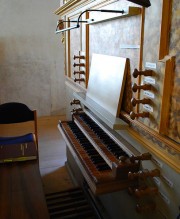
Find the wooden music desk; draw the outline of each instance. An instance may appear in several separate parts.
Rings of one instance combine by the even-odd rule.
[[[41,177],[40,175],[38,161],[34,160],[35,161],[18,162],[14,163],[0,164],[0,218],[5,219],[41,219],[41,218],[45,219],[49,218],[48,210],[46,204],[46,202],[42,186]]]

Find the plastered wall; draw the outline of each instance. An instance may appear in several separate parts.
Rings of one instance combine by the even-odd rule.
[[[64,68],[64,58],[63,45],[60,41],[60,36],[55,35],[56,21],[56,17],[53,12],[59,3],[57,0],[53,1],[37,1],[33,0],[31,1],[25,0],[21,1],[15,0],[0,0],[0,82],[0,103],[15,101],[26,103],[29,107],[37,109],[38,113],[38,116],[42,116],[64,114],[65,110]]]

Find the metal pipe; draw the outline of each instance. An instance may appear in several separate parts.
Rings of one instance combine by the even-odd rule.
[[[77,21],[77,25],[72,27],[65,28],[60,30],[57,30],[57,27],[55,32],[56,34],[73,29],[79,28],[80,27],[80,23],[82,23],[82,21],[80,21],[81,16],[85,13],[89,11],[100,12],[116,13],[120,13],[124,14],[126,12],[123,10],[113,10],[99,9],[101,10],[97,9],[88,9],[82,12],[81,13],[78,17]],[[67,22],[69,21],[64,21]],[[75,22],[74,20],[73,22]]]

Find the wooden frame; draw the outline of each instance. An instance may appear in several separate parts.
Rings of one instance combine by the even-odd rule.
[[[172,85],[174,77],[173,77],[175,62],[175,57],[171,57],[173,58],[167,60],[166,63],[165,69],[165,73],[163,87],[162,101],[161,106],[161,114],[160,118],[159,133],[166,135],[168,134],[168,125],[167,121],[169,121],[169,117],[170,103],[170,99],[172,91]]]
[[[172,11],[172,0],[163,0],[162,13],[161,31],[160,38],[160,43],[159,54],[159,58],[160,60],[164,58],[169,52],[169,37],[171,22],[171,13],[168,13]]]
[[[34,110],[34,127],[36,139],[37,148],[38,146],[38,132],[37,119],[37,112],[38,111]]]

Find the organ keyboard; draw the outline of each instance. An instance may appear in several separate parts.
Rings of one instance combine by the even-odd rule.
[[[137,179],[133,180],[128,179],[128,172],[137,172],[140,167],[140,161],[132,161],[130,157],[131,154],[128,153],[123,149],[102,129],[87,115],[83,112],[79,112],[78,114],[73,114],[73,121],[60,121],[58,126],[60,131],[64,138],[68,147],[73,155],[84,177],[90,188],[94,194],[99,194],[112,192],[124,189],[137,183]]]

